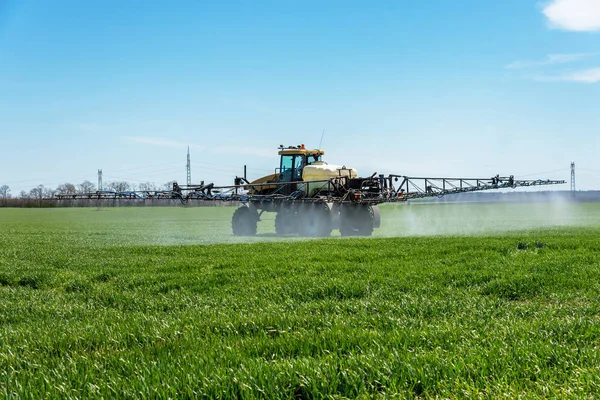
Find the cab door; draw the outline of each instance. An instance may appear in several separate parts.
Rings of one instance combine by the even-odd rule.
[[[280,182],[288,182],[292,181],[293,174],[294,170],[294,161],[295,155],[281,155],[280,172]]]
[[[285,183],[284,187],[279,188],[279,193],[288,195],[297,190],[297,185],[295,182],[302,181],[302,170],[304,166],[304,155],[281,155],[280,174],[280,182]]]

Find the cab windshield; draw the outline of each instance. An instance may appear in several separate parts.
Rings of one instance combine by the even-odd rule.
[[[301,180],[302,176],[302,169],[305,164],[305,155],[282,155],[281,159],[280,174],[280,181],[297,181]]]

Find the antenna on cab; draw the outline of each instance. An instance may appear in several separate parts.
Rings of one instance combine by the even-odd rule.
[[[322,149],[321,147],[324,135],[325,129],[323,129],[319,145],[318,149],[320,150]]]

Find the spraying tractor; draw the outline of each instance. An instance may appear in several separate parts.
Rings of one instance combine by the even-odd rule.
[[[186,204],[191,201],[216,202],[231,202],[237,205],[232,218],[232,231],[235,236],[254,236],[263,212],[275,212],[275,230],[278,236],[297,235],[305,237],[327,237],[336,229],[343,236],[370,236],[381,223],[379,204],[402,202],[414,199],[488,190],[561,184],[566,181],[552,180],[516,180],[513,175],[487,178],[451,178],[409,177],[404,175],[375,173],[366,177],[359,177],[356,170],[349,167],[329,164],[323,161],[324,151],[320,149],[307,149],[304,145],[279,147],[280,162],[274,173],[252,181],[248,180],[244,171],[244,177],[236,177],[232,186],[217,186],[213,184],[185,185],[173,184],[172,190],[162,191],[138,191],[126,192],[104,191],[72,195],[57,195],[58,199],[136,199],[140,200],[159,199],[177,199]]]

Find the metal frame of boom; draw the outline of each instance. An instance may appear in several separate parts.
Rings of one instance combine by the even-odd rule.
[[[374,174],[366,178],[351,178],[343,176],[323,180],[292,182],[269,182],[261,184],[241,184],[246,179],[236,178],[236,185],[226,186],[215,186],[214,184],[184,185],[173,184],[173,190],[157,191],[133,191],[119,192],[106,190],[80,194],[59,194],[55,197],[60,200],[87,199],[128,199],[133,200],[176,199],[185,204],[191,201],[227,201],[257,204],[270,203],[297,202],[360,203],[376,204],[406,201],[412,199],[431,197],[441,197],[446,195],[488,190],[561,184],[567,183],[563,180],[516,180],[513,176],[505,177],[496,176],[488,179],[476,178],[445,178],[413,177],[391,174],[386,176]],[[256,194],[262,188],[276,186],[275,190],[268,194]]]

